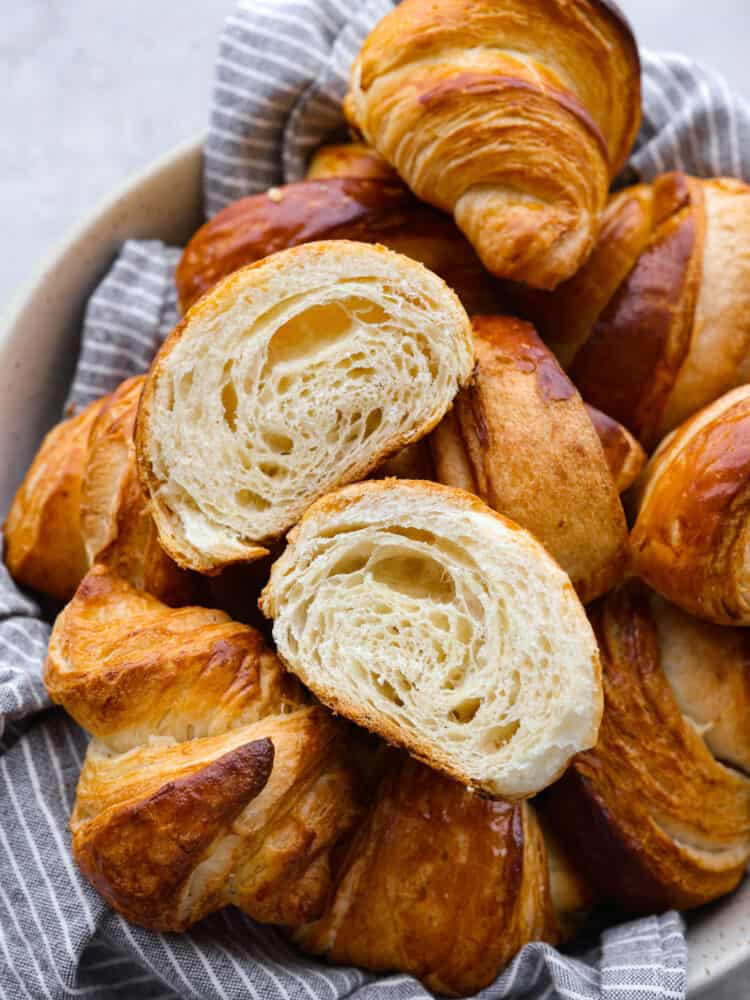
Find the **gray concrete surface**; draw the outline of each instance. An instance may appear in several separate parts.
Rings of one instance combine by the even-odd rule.
[[[2,30],[0,34],[0,217],[4,236],[0,256],[0,309],[65,231],[126,177],[175,144],[205,128],[213,57],[223,16],[231,9],[231,0],[25,0],[2,0]],[[747,51],[750,7],[747,0],[713,0],[709,3],[681,0],[619,0],[643,46],[680,51],[721,68],[733,87],[750,98],[750,70]],[[748,969],[742,980],[712,992],[716,1000],[733,1000],[750,994]]]

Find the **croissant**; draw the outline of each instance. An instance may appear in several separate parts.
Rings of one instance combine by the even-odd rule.
[[[750,625],[750,595],[748,535],[750,528],[750,512],[747,505],[747,491],[750,474],[750,385],[732,390],[695,415],[665,439],[650,460],[637,492],[638,512],[631,536],[634,571],[663,595],[687,611],[709,621],[721,624]]]
[[[359,176],[338,176],[289,184],[230,204],[198,230],[185,249],[176,269],[176,281],[181,309],[185,311],[223,277],[274,252],[308,242],[325,239],[346,239],[383,244],[423,263],[440,276],[453,288],[469,311],[495,311],[500,291],[451,219],[416,200],[399,181]]]
[[[589,404],[584,405],[602,446],[606,461],[617,492],[621,494],[628,490],[638,478],[646,463],[647,457],[645,451],[640,444],[624,426],[606,414]]]
[[[353,66],[345,108],[349,120],[395,169],[419,198],[453,215],[489,271],[498,276],[549,289],[575,273],[595,244],[610,181],[625,162],[640,124],[640,69],[636,45],[626,21],[613,4],[590,0],[406,0],[385,16],[370,34]]]
[[[322,146],[316,151],[311,159],[306,176],[307,180],[316,180],[333,177],[361,177],[393,180],[398,177],[392,167],[370,146],[364,143],[352,142],[348,143],[326,145]]]
[[[597,747],[579,755],[559,783],[546,793],[547,814],[585,874],[613,902],[642,911],[698,906],[735,888],[750,859],[750,779],[733,768],[748,768],[750,743],[750,689],[747,684],[748,638],[743,631],[717,627],[691,619],[635,580],[606,596],[589,610],[602,655],[605,707]]]
[[[674,172],[617,193],[609,202],[599,240],[589,260],[575,277],[549,295],[529,295],[514,304],[533,321],[569,372],[584,398],[627,426],[648,449],[700,408],[732,388],[750,380],[750,186],[732,179],[701,180]]]
[[[401,480],[380,480],[348,486],[315,502],[289,536],[287,548],[274,565],[260,601],[263,612],[273,619],[273,636],[281,659],[324,703],[457,780],[493,796],[526,797],[545,787],[563,771],[574,752],[595,744],[601,710],[599,663],[594,637],[568,578],[531,534],[499,515],[471,494],[432,483]]]
[[[159,544],[156,528],[138,479],[133,438],[138,405],[146,376],[138,376],[125,381],[104,401],[90,430],[81,491],[80,524],[89,566],[98,561],[105,563],[137,589],[146,591],[173,607],[190,603],[199,595],[199,583],[194,577],[178,567]]]
[[[430,440],[437,481],[475,493],[492,507],[533,533],[570,577],[584,604],[615,585],[624,573],[627,538],[625,518],[600,441],[578,392],[529,324],[507,317],[473,317],[473,328],[477,365],[472,383],[460,392],[453,407],[433,433]]]
[[[555,903],[576,908],[590,904],[590,891],[557,847],[549,866],[544,837],[530,804],[487,800],[401,754],[391,751],[366,818],[350,842],[338,872],[326,913],[320,920],[295,930],[294,939],[304,950],[325,955],[329,960],[379,971],[398,970],[416,975],[428,989],[440,994],[468,996],[489,985],[520,947],[532,940],[561,941],[570,913],[556,910]]]
[[[440,279],[415,261],[380,247],[338,240],[303,245],[281,252],[231,275],[189,311],[158,353],[144,388],[137,423],[137,451],[141,482],[148,493],[161,544],[178,564],[210,574],[226,565],[262,557],[269,542],[289,529],[314,499],[342,483],[363,477],[391,454],[425,435],[443,416],[458,389],[469,379],[474,363],[470,324],[455,294]]]
[[[62,600],[69,600],[89,566],[79,522],[80,499],[89,432],[103,405],[103,400],[92,403],[78,415],[61,422],[47,434],[15,496],[3,529],[5,560],[13,577],[20,583]]]
[[[230,902],[260,921],[292,925],[320,916],[331,885],[330,852],[359,817],[355,773],[343,761],[347,745],[342,727],[321,707],[305,704],[302,693],[255,631],[230,620],[221,612],[195,607],[174,610],[131,586],[100,564],[90,571],[53,628],[45,674],[48,691],[93,736],[81,774],[71,824],[73,854],[83,873],[114,908],[131,921],[159,930],[181,930]]]

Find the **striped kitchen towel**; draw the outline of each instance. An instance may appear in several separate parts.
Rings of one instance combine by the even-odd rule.
[[[255,925],[233,908],[214,915],[183,935],[155,934],[131,925],[112,912],[72,865],[67,824],[87,739],[60,710],[51,708],[41,680],[49,629],[35,601],[19,592],[0,565],[0,998],[171,998],[282,1000],[420,1000],[430,995],[415,979],[405,975],[374,976],[353,968],[330,967],[301,956],[270,928]],[[234,199],[302,176],[309,153],[342,123],[340,108],[349,65],[368,30],[390,8],[390,0],[362,0],[355,5],[342,0],[246,0],[227,20],[217,60],[210,126],[205,153],[205,202],[210,215]],[[481,997],[628,1000],[678,1000],[686,994],[686,948],[682,918],[672,912],[606,930],[595,950],[573,957],[542,943],[529,944]],[[718,76],[679,55],[644,54],[644,121],[628,175],[648,178],[674,166],[701,175],[730,174],[750,180],[750,112]],[[173,271],[179,252],[156,241],[128,241],[88,304],[70,403],[80,407],[144,368],[177,316]]]

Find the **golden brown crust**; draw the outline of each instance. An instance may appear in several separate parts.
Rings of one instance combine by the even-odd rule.
[[[344,239],[381,244],[424,263],[456,291],[469,312],[493,310],[500,292],[450,218],[417,201],[398,180],[356,176],[338,176],[289,184],[230,204],[197,231],[186,247],[175,272],[181,311],[185,311],[223,277],[276,251],[318,240]]]
[[[331,885],[330,854],[358,817],[357,776],[347,763],[346,729],[319,706],[307,704],[303,692],[254,630],[232,621],[222,612],[193,607],[175,610],[130,586],[102,564],[92,569],[53,628],[45,676],[50,695],[93,734],[80,779],[71,823],[74,857],[112,906],[130,919],[158,930],[180,930],[230,902],[259,920],[292,925],[318,917]]]
[[[477,366],[472,384],[458,394],[453,408],[430,438],[437,480],[475,493],[493,508],[532,532],[568,573],[584,604],[616,584],[625,570],[627,531],[624,516],[599,439],[576,389],[529,324],[506,317],[475,317],[473,322]]]
[[[638,515],[631,536],[634,570],[655,589],[687,611],[719,624],[750,624],[750,570],[747,541],[750,528],[750,387],[739,387],[696,414],[663,442],[649,462],[641,485]]]
[[[383,774],[367,817],[350,844],[339,871],[324,919],[300,929],[294,939],[304,948],[339,963],[350,963],[378,971],[398,970],[416,975],[429,990],[448,995],[471,995],[490,983],[521,946],[532,940],[558,941],[560,937],[550,898],[544,843],[531,808],[525,804],[486,800],[398,752],[388,751]]]
[[[306,176],[306,180],[317,180],[334,177],[360,177],[393,180],[397,179],[397,173],[374,148],[362,142],[322,145],[312,156]]]
[[[627,426],[648,449],[691,414],[750,377],[750,267],[747,248],[750,244],[750,187],[733,179],[699,180],[675,171],[618,193],[610,199],[597,245],[581,270],[552,293],[508,292],[518,312],[534,321],[587,400]]]
[[[199,581],[191,574],[179,568],[159,544],[156,528],[138,479],[133,435],[140,396],[146,375],[140,375],[125,381],[104,401],[90,432],[81,491],[80,521],[82,534],[90,565],[96,562],[105,563],[137,589],[153,595],[171,606],[179,606],[196,600],[199,594]]]
[[[638,53],[626,22],[608,5],[596,2],[530,4],[516,0],[501,3],[473,0],[405,0],[371,31],[353,67],[345,110],[351,121],[395,168],[420,198],[452,213],[491,273],[550,289],[576,271],[593,246],[610,181],[624,161],[637,132],[640,118]]]
[[[615,903],[644,911],[673,907],[682,908],[700,905],[731,890],[738,883],[750,858],[750,780],[716,762],[694,724],[682,714],[663,667],[664,644],[646,587],[634,581],[592,606],[591,615],[602,653],[605,709],[597,747],[578,756],[562,780],[547,793],[548,814],[590,879]]]
[[[81,489],[90,430],[104,403],[99,400],[91,404],[82,413],[60,423],[47,434],[17,492],[3,528],[5,560],[12,575],[21,584],[32,587],[61,600],[71,597],[89,565],[80,528],[79,516]]]
[[[647,459],[645,451],[639,443],[624,426],[593,406],[584,404],[602,446],[605,458],[618,493],[622,494],[635,482],[645,466]]]

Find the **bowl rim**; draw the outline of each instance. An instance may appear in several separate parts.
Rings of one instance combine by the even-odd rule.
[[[113,218],[159,182],[162,176],[182,169],[186,177],[191,169],[198,170],[205,134],[201,133],[176,145],[128,177],[102,198],[80,220],[69,227],[44,255],[30,275],[17,289],[0,315],[0,370],[4,354],[18,335],[24,319],[43,296],[45,283],[76,249],[92,238],[101,239],[100,232],[108,219]],[[737,974],[741,966],[750,962],[750,877],[746,877],[735,892],[711,905],[687,916],[688,965],[687,996],[696,1000],[700,996],[709,996],[718,985]],[[182,208],[183,215],[187,217],[188,207],[186,203]],[[750,964],[746,975],[750,980]]]

